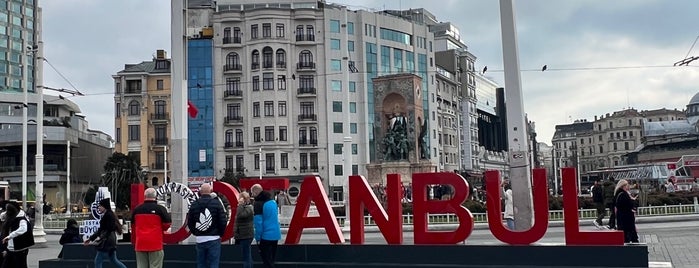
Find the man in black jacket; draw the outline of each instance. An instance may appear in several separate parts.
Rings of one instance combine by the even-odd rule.
[[[601,179],[597,178],[594,182],[591,192],[592,192],[592,198],[596,208],[597,212],[597,218],[593,223],[597,228],[601,229],[603,223],[602,221],[605,216],[606,210],[605,205],[604,190],[602,184],[600,183]]]
[[[616,185],[614,177],[609,177],[607,181],[603,183],[604,191],[604,197],[606,206],[609,210],[610,215],[608,229],[616,229],[616,220],[614,199],[615,195],[615,189]]]
[[[196,238],[197,262],[197,267],[204,267],[219,268],[221,245],[220,238],[224,233],[226,226],[226,213],[220,201],[211,197],[212,187],[209,183],[204,183],[199,190],[200,196],[190,207],[188,214],[188,219],[187,224],[190,231]]]

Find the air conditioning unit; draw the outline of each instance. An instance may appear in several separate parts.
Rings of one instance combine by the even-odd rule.
[[[194,39],[199,39],[200,37],[200,35],[198,34],[193,34],[192,37]]]

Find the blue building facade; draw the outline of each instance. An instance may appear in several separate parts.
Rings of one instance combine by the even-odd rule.
[[[214,118],[215,114],[214,105],[213,78],[212,63],[213,39],[193,39],[188,41],[188,94],[189,100],[198,110],[197,118],[189,118],[188,123],[188,176],[193,179],[209,181],[213,179],[215,175],[214,168]]]

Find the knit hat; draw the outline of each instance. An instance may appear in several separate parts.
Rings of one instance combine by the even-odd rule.
[[[111,210],[111,205],[110,198],[104,198],[99,201],[99,205],[107,209],[107,210]]]

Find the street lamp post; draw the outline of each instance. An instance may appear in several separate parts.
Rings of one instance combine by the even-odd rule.
[[[67,156],[66,177],[66,186],[67,198],[66,213],[69,217],[71,215],[71,211],[72,207],[71,202],[71,184],[70,180],[71,178],[70,174],[71,170],[70,164],[71,166],[71,144],[70,140],[67,140],[66,143]]]
[[[22,75],[23,81],[22,81],[24,100],[22,107],[22,116],[23,114],[22,125],[23,132],[22,139],[22,180],[21,185],[22,189],[22,206],[25,211],[27,211],[27,169],[28,147],[28,89],[28,62],[29,64],[28,56],[30,55],[26,44],[23,44],[22,49],[23,47],[22,59],[23,57],[22,66]],[[25,29],[23,32],[23,36],[27,36],[27,32]]]
[[[44,166],[43,143],[44,134],[43,127],[43,117],[44,113],[43,106],[43,60],[43,42],[39,34],[38,45],[38,49],[36,54],[35,63],[36,74],[35,78],[36,93],[38,97],[37,106],[37,113],[36,144],[36,148],[37,150],[35,158],[36,175],[35,206],[35,224],[33,232],[35,244],[42,245],[46,245],[46,240],[43,225],[43,207],[44,203],[43,196]],[[37,23],[38,31],[41,34],[41,11],[39,10],[37,18],[40,21]]]

